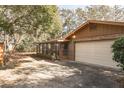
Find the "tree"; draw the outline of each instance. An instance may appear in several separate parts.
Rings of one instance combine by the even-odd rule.
[[[112,7],[112,11],[114,11],[111,13],[114,13],[110,15],[115,15],[113,17],[113,21],[124,21],[124,15],[123,17],[124,13],[124,7],[119,5],[116,5]]]
[[[75,9],[76,21],[76,26],[78,26],[88,20],[87,19],[87,18],[85,9],[80,8],[76,8],[78,9]]]
[[[91,6],[86,6],[85,8],[69,9],[60,9],[60,14],[62,19],[63,27],[64,34],[66,34],[71,31],[72,31],[78,26],[88,20],[95,20],[110,21],[124,21],[124,7],[119,5],[112,6],[102,5],[89,5]]]
[[[18,44],[23,40],[25,40],[26,37],[27,39],[26,35],[33,38],[32,42],[41,42],[42,40],[46,40],[52,38],[56,38],[57,36],[60,32],[62,27],[61,28],[61,23],[58,12],[58,8],[55,6],[48,6],[42,5],[44,6],[0,6],[0,26],[2,30],[6,32],[6,37],[10,37],[5,39],[7,40],[6,41],[10,41],[9,38],[13,40],[13,38],[15,39],[13,49],[15,49]],[[8,43],[10,42],[6,42]]]
[[[110,6],[98,5],[91,5],[93,6],[88,6],[84,8],[78,8],[73,10],[69,9],[62,9],[60,10],[60,14],[62,19],[63,25],[63,30],[65,33],[65,34],[69,32],[74,30],[75,28],[88,20],[112,20],[109,18],[111,18],[109,14],[111,12],[111,8]]]
[[[114,43],[112,46],[113,57],[113,61],[114,59],[118,64],[119,62],[118,66],[122,67],[123,71],[124,69],[124,37],[120,37],[122,38],[118,38]]]
[[[75,28],[76,23],[75,16],[75,12],[73,10],[65,9],[61,9],[60,11],[60,15],[62,20],[63,26],[63,33],[62,34],[64,35],[71,31]]]
[[[111,20],[110,15],[111,11],[111,7],[110,6],[100,5],[90,5],[92,6],[88,6],[85,8],[88,21],[89,20]]]

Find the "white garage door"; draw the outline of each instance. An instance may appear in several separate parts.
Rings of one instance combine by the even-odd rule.
[[[112,60],[112,52],[111,45],[112,45],[114,41],[112,40],[106,40],[104,41],[94,41],[84,42],[76,43],[75,48],[75,60],[77,61],[90,63],[95,64],[106,66],[112,67],[116,67],[117,63]]]

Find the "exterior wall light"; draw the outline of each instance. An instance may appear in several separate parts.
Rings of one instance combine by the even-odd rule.
[[[56,40],[59,42],[63,42],[65,40]]]
[[[76,37],[76,35],[73,35],[72,38],[75,39]]]

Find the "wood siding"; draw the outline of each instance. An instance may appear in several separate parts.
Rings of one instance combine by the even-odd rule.
[[[45,55],[52,54],[51,52],[55,53],[58,55],[57,58],[62,59],[76,60],[75,59],[75,43],[90,41],[107,40],[112,40],[117,38],[121,36],[124,36],[124,25],[121,23],[107,23],[107,22],[103,24],[102,23],[104,22],[98,22],[94,23],[89,22],[85,23],[79,27],[74,31],[70,33],[68,34],[70,35],[65,36],[63,40],[65,41],[63,42],[57,42],[57,41],[53,43],[52,41],[52,43],[50,42],[46,42],[49,43],[49,44],[38,44],[37,47],[37,53],[40,54]],[[68,49],[66,49],[68,53],[66,55],[65,52],[64,45],[67,44],[68,44]],[[57,49],[55,49],[54,45],[53,47],[54,43],[58,43],[59,45]],[[50,44],[51,46],[51,48],[48,48],[49,45]],[[74,34],[75,36],[75,38],[71,38],[73,37]],[[56,50],[57,52],[57,53],[54,51]],[[66,41],[68,42],[65,42]],[[39,47],[40,46],[42,47]]]
[[[66,44],[66,43],[62,43],[60,44],[60,48],[59,48],[59,58],[63,60],[63,59],[68,59],[68,55],[66,55],[64,53],[65,50],[64,50],[64,44]],[[66,52],[68,52],[67,50]],[[68,50],[68,49],[67,49]]]
[[[111,35],[111,36],[115,35],[119,35],[117,34],[122,35],[123,34],[124,36],[124,26],[122,26],[116,25],[118,26],[114,25],[113,27],[113,25],[99,24],[92,24],[94,23],[90,24],[92,23],[88,24],[87,26],[76,33],[75,32],[76,38],[75,40],[83,39],[87,38],[100,37],[104,37],[102,36],[106,37]]]
[[[69,46],[68,50],[69,48],[68,53],[69,51],[68,58],[70,60],[75,60],[75,44],[72,40],[72,43],[70,40]]]
[[[81,41],[79,42],[86,41],[91,41],[95,40],[93,41],[108,39],[114,39],[121,36],[124,36],[124,26],[115,25],[101,24],[91,23],[89,24],[83,28],[82,28],[78,31],[69,37],[68,40],[72,41],[70,40],[72,40],[72,36],[74,35],[77,37],[73,40],[76,42]],[[75,58],[75,46],[70,43],[69,46],[69,55],[68,55],[70,60],[74,60]]]

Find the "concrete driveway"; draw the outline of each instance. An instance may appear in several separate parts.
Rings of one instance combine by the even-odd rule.
[[[17,62],[14,66],[6,68],[7,69],[0,70],[0,87],[13,87],[18,88],[16,87],[24,88],[28,88],[26,87],[33,88],[31,87],[40,88],[49,88],[54,87],[67,88],[71,87],[72,88],[94,88],[96,87],[101,88],[107,87],[105,88],[112,87],[122,87],[118,81],[116,80],[120,77],[124,77],[123,72],[113,70],[104,68],[91,66],[77,63],[73,62],[55,62],[47,60],[40,59],[36,57],[26,56],[16,60]]]

